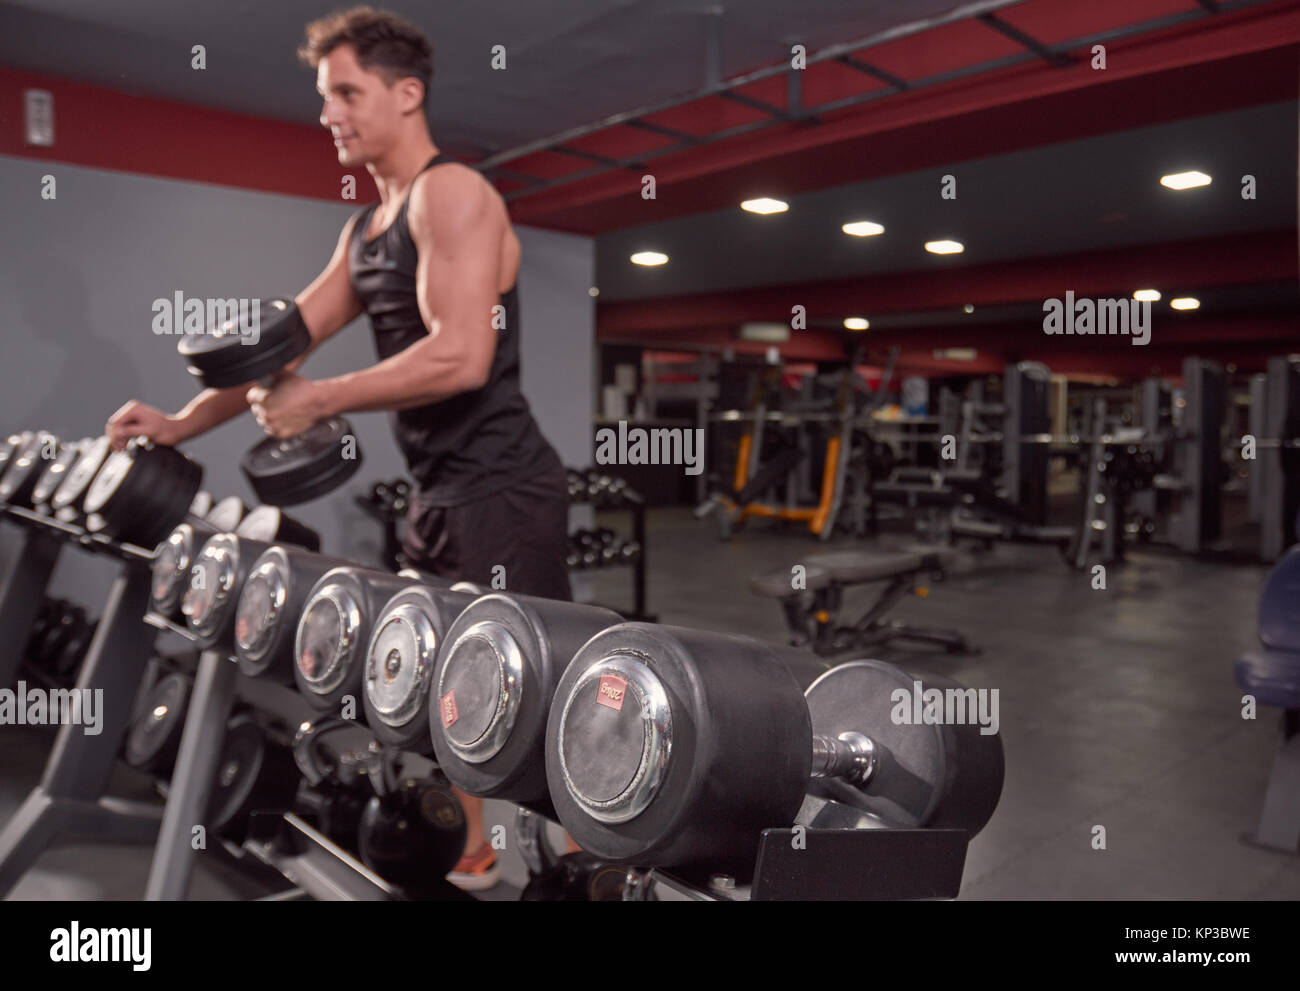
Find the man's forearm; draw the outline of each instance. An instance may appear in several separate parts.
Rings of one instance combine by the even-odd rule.
[[[238,386],[225,389],[205,389],[173,417],[180,425],[184,435],[180,440],[186,440],[204,433],[228,421],[249,408],[245,396],[249,386]]]
[[[478,387],[479,383],[471,382],[465,374],[465,361],[458,356],[430,354],[424,345],[430,342],[420,342],[393,356],[366,369],[318,382],[325,391],[327,414],[408,409],[443,400]]]

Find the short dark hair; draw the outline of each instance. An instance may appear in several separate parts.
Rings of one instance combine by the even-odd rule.
[[[378,73],[390,87],[401,78],[414,77],[423,83],[426,102],[433,73],[433,49],[424,32],[413,23],[397,15],[365,6],[360,6],[334,13],[306,25],[306,40],[298,50],[298,58],[313,69],[317,68],[321,60],[340,46],[351,44],[363,69]]]

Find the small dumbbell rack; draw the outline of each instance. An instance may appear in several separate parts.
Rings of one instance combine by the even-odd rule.
[[[633,607],[631,612],[609,606],[630,620],[644,622],[657,622],[657,616],[648,613],[646,606],[646,556],[647,552],[644,497],[629,487],[624,487],[614,495],[603,490],[594,497],[587,494],[585,489],[574,495],[571,490],[570,501],[572,505],[589,504],[598,509],[628,509],[632,514],[632,539],[639,545],[640,551],[632,562],[621,561],[611,562],[610,566],[629,566],[633,568]],[[565,472],[585,475],[589,469],[569,469]]]

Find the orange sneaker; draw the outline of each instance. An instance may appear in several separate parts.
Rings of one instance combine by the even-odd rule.
[[[495,854],[489,843],[483,841],[474,853],[463,856],[447,876],[449,882],[464,891],[481,891],[492,887],[499,882],[499,868]]]

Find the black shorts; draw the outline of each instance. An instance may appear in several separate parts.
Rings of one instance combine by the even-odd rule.
[[[469,581],[490,589],[504,585],[504,591],[568,601],[572,600],[567,561],[569,495],[563,467],[524,480],[483,499],[451,507],[421,507],[418,496],[412,500],[402,550],[405,565],[452,580]]]

